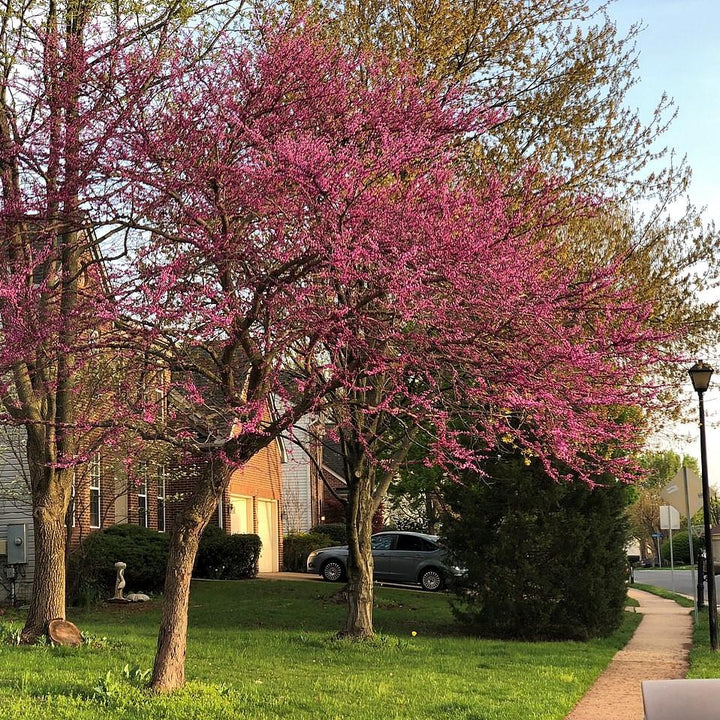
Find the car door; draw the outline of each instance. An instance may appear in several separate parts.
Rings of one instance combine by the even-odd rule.
[[[391,557],[396,538],[395,533],[381,533],[383,534],[374,535],[371,540],[372,546],[372,552],[374,563],[374,575],[375,579],[389,579],[391,571]]]
[[[429,552],[437,549],[433,544],[418,536],[400,534],[397,538],[395,549],[392,553],[391,562],[391,574],[393,581],[401,583],[417,583],[420,566],[426,561]]]

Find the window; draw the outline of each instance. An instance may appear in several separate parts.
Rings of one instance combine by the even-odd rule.
[[[409,535],[399,535],[396,549],[400,551],[414,551],[429,552],[437,549],[432,543],[420,537]]]
[[[160,532],[165,532],[166,528],[166,514],[165,507],[166,485],[166,473],[165,466],[161,465],[158,470],[157,485],[157,530]]]
[[[100,494],[101,472],[101,458],[100,453],[96,453],[90,462],[90,527],[95,528],[100,528],[101,509]]]
[[[392,549],[394,537],[396,536],[392,534],[387,534],[383,535],[377,535],[372,538],[371,543],[372,550],[388,550]]]
[[[155,395],[154,400],[156,407],[156,411],[155,416],[158,422],[164,423],[166,419],[166,398],[165,373],[161,370],[157,372],[155,379],[156,382],[154,394]]]
[[[142,464],[139,470],[140,474],[138,492],[137,496],[138,502],[138,525],[144,527],[148,527],[148,504],[147,499],[148,482],[147,475],[147,466]]]

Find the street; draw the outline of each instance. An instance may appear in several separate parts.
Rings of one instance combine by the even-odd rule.
[[[669,570],[639,569],[635,569],[634,574],[635,582],[643,584],[651,585],[693,597],[693,589],[690,570],[676,570],[672,572]],[[707,591],[705,588],[705,598],[707,601]],[[673,585],[673,574],[674,576],[674,588]]]

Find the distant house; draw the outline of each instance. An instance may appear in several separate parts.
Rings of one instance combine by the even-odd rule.
[[[118,523],[133,523],[161,532],[169,531],[187,493],[192,486],[195,468],[178,466],[170,462],[140,461],[129,479],[123,463],[114,454],[101,449],[84,465],[78,467],[71,501],[67,515],[68,549],[74,548],[93,531]],[[282,561],[282,458],[279,443],[273,442],[254,456],[244,467],[235,471],[219,505],[214,522],[230,533],[257,533],[263,543],[259,564],[260,572],[278,571]],[[6,428],[0,438],[0,602],[7,601],[13,592],[18,603],[29,601],[34,573],[34,549],[33,522],[25,458],[24,430]],[[8,527],[24,526],[27,562],[9,569],[4,541],[8,535]]]
[[[307,532],[312,527],[326,523],[342,523],[345,518],[344,502],[347,496],[344,462],[338,443],[332,439],[326,427],[313,415],[305,415],[294,427],[292,436],[283,440],[286,459],[282,466],[283,480],[283,498],[282,515],[285,532]]]

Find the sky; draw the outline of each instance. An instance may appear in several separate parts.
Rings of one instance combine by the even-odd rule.
[[[720,2],[716,0],[617,0],[609,9],[609,13],[623,36],[631,24],[640,21],[644,27],[637,41],[639,55],[638,82],[631,90],[627,99],[630,106],[639,110],[642,118],[648,119],[664,92],[675,101],[678,115],[660,144],[674,148],[679,157],[685,156],[693,172],[690,196],[695,205],[706,208],[703,216],[707,222],[714,221],[720,229]],[[705,396],[709,483],[720,489],[720,348],[709,348],[702,359],[709,362],[718,370]],[[701,457],[697,424],[678,429],[688,440],[662,438],[659,443],[680,453]],[[693,392],[688,378],[688,401],[697,405],[697,397]]]

